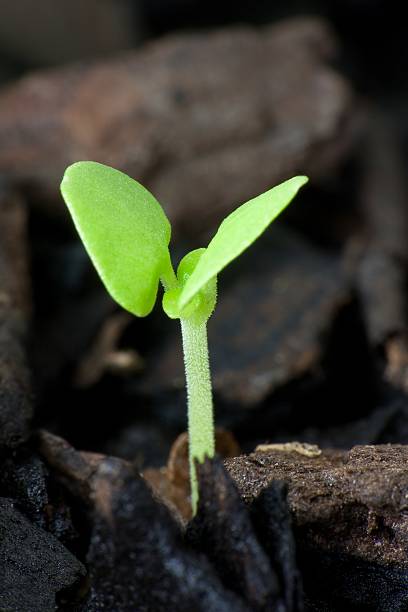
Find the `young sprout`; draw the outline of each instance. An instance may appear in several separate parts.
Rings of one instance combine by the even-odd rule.
[[[164,286],[163,309],[171,319],[180,319],[182,335],[188,402],[189,460],[193,514],[197,509],[198,491],[195,462],[203,462],[206,456],[213,457],[215,451],[212,392],[208,351],[206,324],[215,307],[217,295],[217,275],[256,240],[269,225],[285,208],[308,179],[301,175],[286,181],[240,206],[224,220],[208,246],[190,252],[181,261],[175,274],[168,249],[171,233],[170,224],[160,204],[142,185],[119,171],[95,162],[77,162],[66,170],[61,186],[61,191],[83,243],[108,292],[124,308],[139,317],[147,316],[155,305],[159,282]]]

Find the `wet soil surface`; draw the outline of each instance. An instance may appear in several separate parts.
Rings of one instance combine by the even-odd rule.
[[[24,71],[24,45],[13,51],[0,28],[0,44],[11,56],[0,60],[0,150],[0,609],[9,612],[131,612],[354,612],[402,612],[408,609],[408,226],[406,84],[394,58],[404,58],[399,25],[371,12],[373,30],[359,27],[359,35],[367,41],[384,27],[396,34],[382,64],[377,57],[375,75],[365,50],[356,51],[352,25],[367,23],[354,2],[325,8],[328,18],[296,16],[282,21],[257,8],[258,28],[243,17],[243,24],[177,33],[149,40],[125,53],[45,70]],[[118,166],[148,186],[162,202],[174,226],[173,251],[174,263],[190,248],[204,245],[227,210],[294,173],[309,173],[311,181],[298,203],[220,278],[218,308],[209,325],[217,430],[217,457],[197,467],[201,494],[196,517],[191,517],[184,381],[180,341],[176,325],[156,309],[150,318],[137,320],[119,309],[105,293],[67,217],[58,189],[64,166],[82,157]],[[143,18],[156,33],[166,31],[160,16],[171,14],[171,0],[138,13],[137,41],[143,38]],[[190,16],[190,25],[225,24],[206,6],[199,24]],[[390,74],[399,83],[379,92],[377,78]],[[9,28],[18,26],[10,12]],[[128,41],[128,21],[122,39]]]

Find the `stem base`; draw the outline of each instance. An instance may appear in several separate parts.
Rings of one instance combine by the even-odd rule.
[[[211,381],[209,362],[207,334],[207,327],[206,322],[198,322],[191,319],[181,319],[181,326],[186,377],[188,405],[189,460],[190,466],[190,475],[193,516],[196,512],[198,500],[198,486],[195,461],[203,462],[206,456],[213,457],[215,453],[213,405]]]

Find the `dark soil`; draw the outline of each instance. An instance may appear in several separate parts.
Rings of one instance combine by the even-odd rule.
[[[199,11],[192,1],[135,2],[127,0],[94,10],[94,31],[73,2],[44,2],[41,13],[2,8],[0,39],[0,610],[10,612],[161,612],[402,612],[408,609],[408,331],[407,48],[403,17],[381,0],[372,3],[307,1],[266,3],[206,3]],[[191,517],[187,451],[185,395],[179,330],[157,307],[148,319],[135,319],[117,307],[103,289],[73,229],[58,191],[64,167],[77,159],[93,159],[121,168],[148,186],[158,196],[172,222],[174,264],[190,248],[205,245],[223,216],[234,206],[295,173],[308,173],[311,181],[298,200],[250,251],[220,276],[219,303],[209,326],[217,427],[217,458],[198,467],[201,494],[197,516]],[[48,21],[58,9],[58,28]]]

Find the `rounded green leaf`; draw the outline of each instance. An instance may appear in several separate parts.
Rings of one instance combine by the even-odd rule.
[[[255,241],[278,215],[286,208],[298,191],[309,179],[304,176],[298,176],[288,180],[242,205],[231,213],[221,224],[217,232],[209,244],[191,275],[184,286],[179,298],[179,305],[180,309],[184,308],[189,301],[214,277],[233,260],[237,257]]]
[[[79,234],[90,257],[105,286],[111,295],[122,307],[138,316],[145,316],[152,310],[156,297],[160,276],[173,275],[168,248],[171,232],[170,224],[159,203],[143,186],[120,171],[98,163],[86,161],[75,163],[66,170],[61,186],[61,191]]]

